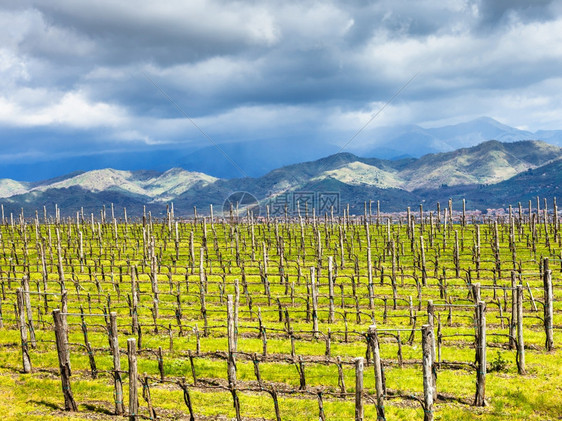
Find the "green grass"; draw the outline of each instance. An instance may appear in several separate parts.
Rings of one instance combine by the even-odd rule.
[[[396,245],[396,290],[398,307],[393,309],[392,258],[388,249],[386,226],[370,227],[375,303],[375,308],[370,310],[367,270],[366,233],[363,225],[345,227],[344,267],[340,269],[339,228],[318,224],[323,249],[319,293],[319,340],[311,338],[312,323],[306,320],[306,299],[309,294],[310,267],[318,264],[316,237],[312,224],[305,224],[305,256],[300,243],[300,226],[279,224],[277,230],[284,238],[284,270],[290,285],[282,285],[279,274],[280,259],[274,224],[255,226],[256,260],[252,261],[250,226],[236,225],[243,268],[236,263],[234,226],[207,223],[208,260],[204,261],[208,286],[206,300],[211,334],[199,337],[202,355],[194,357],[197,379],[227,383],[227,361],[208,354],[227,350],[226,327],[226,295],[234,293],[234,279],[240,280],[239,352],[261,355],[263,344],[258,334],[257,310],[261,308],[261,321],[268,330],[267,352],[284,358],[260,363],[261,378],[269,385],[296,390],[300,386],[296,365],[285,360],[291,356],[291,342],[278,315],[277,297],[288,311],[295,334],[295,353],[304,358],[308,394],[278,394],[282,420],[318,420],[317,390],[323,390],[326,419],[346,420],[354,417],[355,372],[351,360],[365,355],[366,345],[363,336],[374,315],[380,334],[387,388],[407,397],[389,399],[385,405],[387,419],[419,419],[424,415],[419,403],[409,397],[422,397],[421,351],[419,327],[426,322],[427,301],[432,299],[441,318],[443,341],[441,352],[443,361],[474,363],[472,308],[453,307],[451,327],[439,286],[442,277],[446,276],[447,294],[456,304],[467,304],[467,269],[471,270],[472,280],[486,287],[511,285],[512,254],[509,243],[509,224],[499,224],[501,275],[492,273],[496,267],[492,224],[481,224],[481,276],[478,280],[473,259],[474,227],[453,226],[459,232],[460,276],[455,276],[454,231],[435,231],[432,246],[428,227],[423,231],[428,275],[427,285],[421,287],[421,310],[415,278],[421,281],[419,224],[412,244],[403,225],[391,224],[391,236]],[[153,334],[151,271],[141,225],[118,225],[119,239],[117,247],[112,224],[102,225],[102,232],[86,223],[77,227],[74,220],[70,237],[68,224],[59,225],[69,311],[102,314],[110,296],[111,310],[118,313],[120,349],[124,350],[132,327],[126,296],[131,294],[130,266],[137,267],[140,295],[138,315],[143,330],[142,349],[164,349],[164,370],[167,380],[192,379],[188,351],[196,353],[194,327],[203,332],[199,298],[199,249],[203,243],[203,225],[179,224],[179,260],[176,260],[175,235],[166,225],[154,224],[149,235],[154,236],[159,265],[159,334]],[[100,377],[91,379],[79,317],[69,315],[73,393],[79,405],[79,413],[64,413],[52,327],[37,320],[51,322],[50,312],[61,298],[50,295],[47,315],[42,295],[31,296],[39,346],[30,352],[34,373],[21,375],[20,339],[13,314],[14,291],[29,262],[31,291],[44,290],[41,260],[34,225],[27,225],[25,237],[21,229],[1,226],[0,275],[5,296],[2,309],[5,327],[0,330],[0,410],[6,419],[57,419],[112,418],[113,402],[112,358],[109,353],[104,316],[85,318]],[[481,289],[482,298],[488,302],[488,365],[500,354],[507,364],[503,371],[487,373],[487,407],[473,408],[476,374],[473,368],[450,369],[445,367],[438,372],[437,388],[445,397],[434,406],[436,420],[489,419],[558,419],[562,413],[562,355],[559,350],[545,353],[541,304],[534,312],[526,288],[524,328],[527,374],[518,376],[514,352],[503,348],[507,338],[493,335],[507,333],[507,319],[501,328],[498,307],[491,302],[499,298],[506,317],[511,313],[510,291],[505,304],[502,290]],[[554,326],[562,325],[562,297],[560,291],[560,243],[550,231],[550,246],[546,245],[544,225],[540,224],[533,249],[531,228],[525,224],[523,234],[515,236],[516,265],[522,267],[524,286],[528,282],[536,300],[542,300],[542,284],[538,264],[541,256],[551,256],[555,289]],[[158,384],[158,365],[154,353],[139,353],[138,371],[150,375],[152,400],[161,418],[178,418],[188,413],[179,387],[171,383]],[[235,417],[230,392],[202,386],[189,388],[197,416]],[[273,401],[269,393],[240,390],[241,415],[250,419],[274,419]],[[39,226],[48,271],[47,292],[59,293],[56,226]],[[348,396],[340,400],[337,365],[324,363],[325,335],[330,327],[332,334],[331,355],[344,360],[344,379]],[[337,272],[335,295],[335,323],[328,323],[327,256],[333,256]],[[253,362],[240,356],[237,362],[237,376],[241,388],[256,387]],[[268,250],[268,276],[271,306],[260,274],[263,243]],[[411,296],[417,316],[417,330],[412,345],[407,344],[410,326],[408,303]],[[401,329],[403,368],[397,365],[398,346],[394,338],[383,333],[385,329]],[[371,365],[365,369],[364,385],[368,393],[374,393],[374,373]],[[85,261],[81,272],[77,237],[78,227],[83,234]],[[375,406],[365,399],[365,419],[376,419]],[[175,315],[179,293],[183,336],[179,336],[179,327]],[[195,262],[191,259],[189,236],[194,231]],[[562,331],[555,329],[554,344],[562,344]],[[169,350],[168,326],[173,330],[173,350]],[[127,357],[122,353],[122,370],[128,370]],[[145,401],[140,397],[141,413],[147,415]],[[360,306],[360,322],[356,314],[356,304]],[[126,401],[128,376],[124,374]],[[344,288],[343,309],[340,286]]]

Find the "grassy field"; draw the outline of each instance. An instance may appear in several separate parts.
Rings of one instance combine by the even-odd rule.
[[[250,420],[275,419],[273,399],[256,381],[254,360],[258,359],[264,389],[278,391],[281,420],[318,420],[320,392],[326,420],[354,420],[355,357],[366,357],[365,332],[374,321],[378,330],[387,391],[385,410],[387,419],[422,419],[425,414],[418,400],[423,399],[421,325],[427,323],[427,301],[434,302],[442,357],[436,363],[438,399],[434,407],[435,419],[560,419],[562,412],[562,306],[560,302],[562,270],[560,224],[536,218],[489,220],[463,224],[458,218],[447,223],[428,214],[412,223],[398,217],[343,220],[275,220],[256,223],[202,220],[174,221],[171,214],[165,221],[128,222],[110,219],[100,221],[78,218],[60,221],[21,220],[1,226],[2,327],[0,331],[0,409],[6,419],[115,419],[113,367],[106,328],[108,312],[117,312],[122,371],[127,371],[126,338],[140,338],[131,325],[136,310],[141,333],[138,371],[149,378],[151,400],[159,419],[190,419],[178,381],[185,377],[196,419],[235,419],[232,396],[228,390],[226,297],[239,291],[238,342],[236,373],[242,418]],[[52,310],[61,306],[61,289],[67,290],[72,392],[79,412],[65,412],[53,328]],[[472,406],[475,392],[474,300],[469,291],[479,282],[482,300],[487,301],[487,368],[485,408]],[[33,371],[23,374],[20,332],[15,315],[16,290],[26,274],[30,280],[30,299],[37,346],[29,350]],[[515,351],[508,346],[512,272],[524,288],[524,330],[526,374],[518,374]],[[554,351],[546,352],[543,319],[543,257],[549,258],[554,288]],[[374,366],[365,367],[365,419],[376,419]],[[318,295],[318,329],[315,336],[311,273],[313,266]],[[94,380],[82,330],[86,327],[98,372]],[[307,390],[299,390],[298,357],[303,359]],[[141,388],[139,393],[140,417],[150,418]],[[133,309],[132,273],[140,303]],[[156,351],[161,346],[164,382],[161,377]],[[342,363],[345,395],[338,374],[337,357]],[[128,401],[128,375],[123,373],[125,406]],[[200,303],[204,290],[207,332]],[[263,355],[263,330],[267,337],[267,356]],[[329,290],[330,278],[335,286],[332,299]],[[332,301],[335,320],[328,320]],[[330,356],[325,350],[330,330]]]

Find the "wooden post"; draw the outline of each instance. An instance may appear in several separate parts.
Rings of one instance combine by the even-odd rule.
[[[23,297],[25,305],[28,323],[29,331],[29,335],[32,348],[36,348],[37,343],[36,342],[32,313],[30,298],[29,279],[27,275],[24,275],[22,279]]]
[[[371,310],[374,309],[374,293],[373,274],[372,261],[369,232],[368,225],[367,226],[367,254],[368,276],[368,283],[369,303],[369,307]]]
[[[377,419],[381,420],[385,420],[384,399],[384,390],[383,371],[380,356],[379,342],[375,323],[368,327],[367,337],[373,356],[374,364],[375,388],[377,403]]]
[[[70,366],[67,361],[68,349],[67,335],[64,331],[65,323],[63,322],[63,318],[59,309],[55,309],[52,313],[54,321],[56,344],[61,378],[61,382],[64,398],[66,411],[77,411],[77,405],[73,397],[70,381],[70,374],[71,376]]]
[[[315,271],[314,267],[310,267],[311,278],[311,282],[312,304],[312,309],[313,333],[314,339],[318,339],[319,335],[318,328],[318,314],[317,309],[318,301],[316,283],[315,275]]]
[[[433,334],[432,326],[428,325],[422,325],[422,339],[423,361],[423,378],[424,400],[424,421],[434,421],[433,406],[433,390],[432,357],[432,344],[431,337]]]
[[[363,358],[355,358],[355,371],[356,375],[355,394],[355,421],[364,421],[364,413],[362,396],[363,394],[363,382],[364,362]]]
[[[128,358],[129,366],[128,370],[129,378],[129,420],[132,421],[139,419],[138,408],[138,390],[137,367],[136,342],[136,338],[129,338],[127,341]]]
[[[476,391],[474,403],[475,406],[486,406],[485,397],[486,367],[487,360],[486,359],[486,303],[483,301],[479,301],[476,308],[477,320],[476,352],[477,374]]]
[[[552,277],[552,273],[549,267],[549,259],[545,257],[543,266],[544,276],[543,274],[544,292],[544,324],[546,336],[545,347],[547,351],[551,351],[554,349],[553,332],[553,296]]]
[[[110,322],[108,328],[109,344],[112,354],[114,367],[113,372],[115,391],[115,415],[124,415],[123,391],[121,373],[120,353],[119,348],[117,326],[117,312],[110,312]]]
[[[421,237],[420,235],[420,258],[421,262],[420,262],[422,273],[422,285],[426,287],[427,281],[427,277],[426,260],[424,242],[423,234]]]
[[[329,255],[328,260],[328,271],[329,293],[329,318],[328,323],[334,323],[334,290],[333,267],[333,257]]]
[[[206,289],[206,279],[204,267],[204,249],[200,247],[200,272],[199,276],[200,280],[199,285],[200,301],[201,313],[203,317],[204,321],[204,336],[206,337],[208,334],[208,325],[206,303],[205,299]]]
[[[325,339],[326,339],[325,356],[329,359],[331,355],[331,330],[329,327]]]
[[[233,398],[233,403],[236,413],[236,420],[241,421],[239,399],[236,392],[236,359],[237,343],[235,328],[235,320],[236,318],[234,306],[234,299],[233,295],[227,295],[227,319],[228,341],[228,368],[227,366],[228,376],[229,388]]]
[[[236,386],[236,347],[237,349],[236,342],[234,320],[235,319],[234,312],[234,300],[233,295],[227,295],[227,318],[228,340],[228,379],[230,388]]]
[[[19,319],[19,323],[21,342],[22,353],[23,373],[31,373],[31,362],[29,354],[29,349],[27,329],[26,320],[25,322],[24,303],[23,292],[21,288],[16,289],[17,299],[17,307]]]
[[[517,288],[517,353],[517,357],[518,373],[522,375],[526,374],[525,363],[524,336],[523,338],[523,289],[522,285],[518,285]]]
[[[138,318],[138,298],[136,280],[136,267],[133,266],[131,269],[131,304],[131,334],[138,334],[139,329]]]
[[[512,270],[511,275],[511,285],[512,305],[510,322],[509,329],[509,349],[515,349],[515,342],[516,330],[517,322],[516,324],[517,314],[517,301],[516,278],[516,272]]]

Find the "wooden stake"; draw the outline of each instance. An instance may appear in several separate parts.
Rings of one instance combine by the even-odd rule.
[[[123,415],[125,411],[124,409],[122,380],[120,371],[121,371],[120,355],[118,339],[117,324],[117,312],[110,312],[110,322],[108,327],[109,345],[112,353],[113,361],[113,372],[115,392],[115,415]]]
[[[479,301],[476,308],[477,319],[476,352],[477,374],[476,387],[476,391],[474,403],[475,406],[486,406],[485,397],[486,367],[487,360],[486,359],[486,303],[483,301]]]
[[[431,336],[433,336],[433,331],[431,325],[422,325],[422,339],[423,361],[423,372],[424,406],[424,421],[434,421],[433,406],[433,390],[432,357],[432,345]]]
[[[73,397],[70,381],[70,374],[71,376],[70,366],[67,360],[68,349],[67,335],[64,331],[64,326],[63,319],[60,310],[56,309],[52,313],[54,321],[56,342],[61,378],[61,382],[64,398],[66,411],[77,411],[77,405]]]
[[[24,307],[24,303],[23,292],[21,288],[16,289],[17,299],[17,307],[19,319],[19,323],[21,341],[22,355],[23,373],[31,373],[31,362],[29,354],[29,349],[27,329],[25,318]]]
[[[517,327],[517,357],[518,373],[522,375],[526,374],[525,363],[524,336],[523,338],[523,287],[519,284],[517,287]]]
[[[129,338],[127,341],[128,358],[129,366],[128,370],[129,378],[129,421],[135,421],[139,419],[138,408],[138,390],[137,367],[136,342],[136,338]]]
[[[364,421],[364,412],[362,396],[363,394],[363,382],[364,362],[363,358],[355,358],[355,371],[356,375],[355,394],[355,421]]]
[[[383,371],[380,356],[379,342],[375,323],[368,328],[367,336],[373,356],[374,364],[375,384],[375,388],[377,403],[377,418],[385,420],[384,399],[384,395],[385,393],[384,388]]]
[[[546,351],[551,351],[554,349],[553,332],[553,297],[552,274],[551,270],[549,268],[549,259],[545,257],[543,266],[544,276],[543,274],[544,297],[544,324],[546,337],[545,344]]]

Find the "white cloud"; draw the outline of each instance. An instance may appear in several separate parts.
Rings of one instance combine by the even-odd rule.
[[[495,10],[491,2],[456,0],[450,2],[390,0],[361,3],[307,1],[303,2],[192,0],[170,0],[163,2],[102,0],[88,3],[74,0],[25,0],[0,10],[0,127],[51,127],[104,132],[107,141],[152,144],[205,141],[197,130],[155,87],[142,77],[143,70],[207,132],[221,141],[300,134],[346,139],[356,131],[415,73],[421,73],[365,130],[365,138],[379,126],[414,123],[425,124],[489,115],[512,125],[534,129],[558,127],[562,105],[557,95],[562,86],[556,75],[562,64],[562,8],[554,3],[544,6],[548,20],[535,10],[531,20],[521,8],[508,13],[510,19],[503,19],[504,10]],[[482,20],[494,18],[497,25],[482,30]]]
[[[29,127],[54,125],[81,129],[118,126],[127,120],[126,112],[118,107],[107,103],[91,103],[80,91],[64,93],[54,101],[40,104],[36,103],[33,107],[22,107],[16,102],[10,101],[4,97],[0,97],[0,121],[7,125],[19,125]],[[58,94],[52,92],[47,95],[43,92],[38,92],[39,96],[44,97]]]

